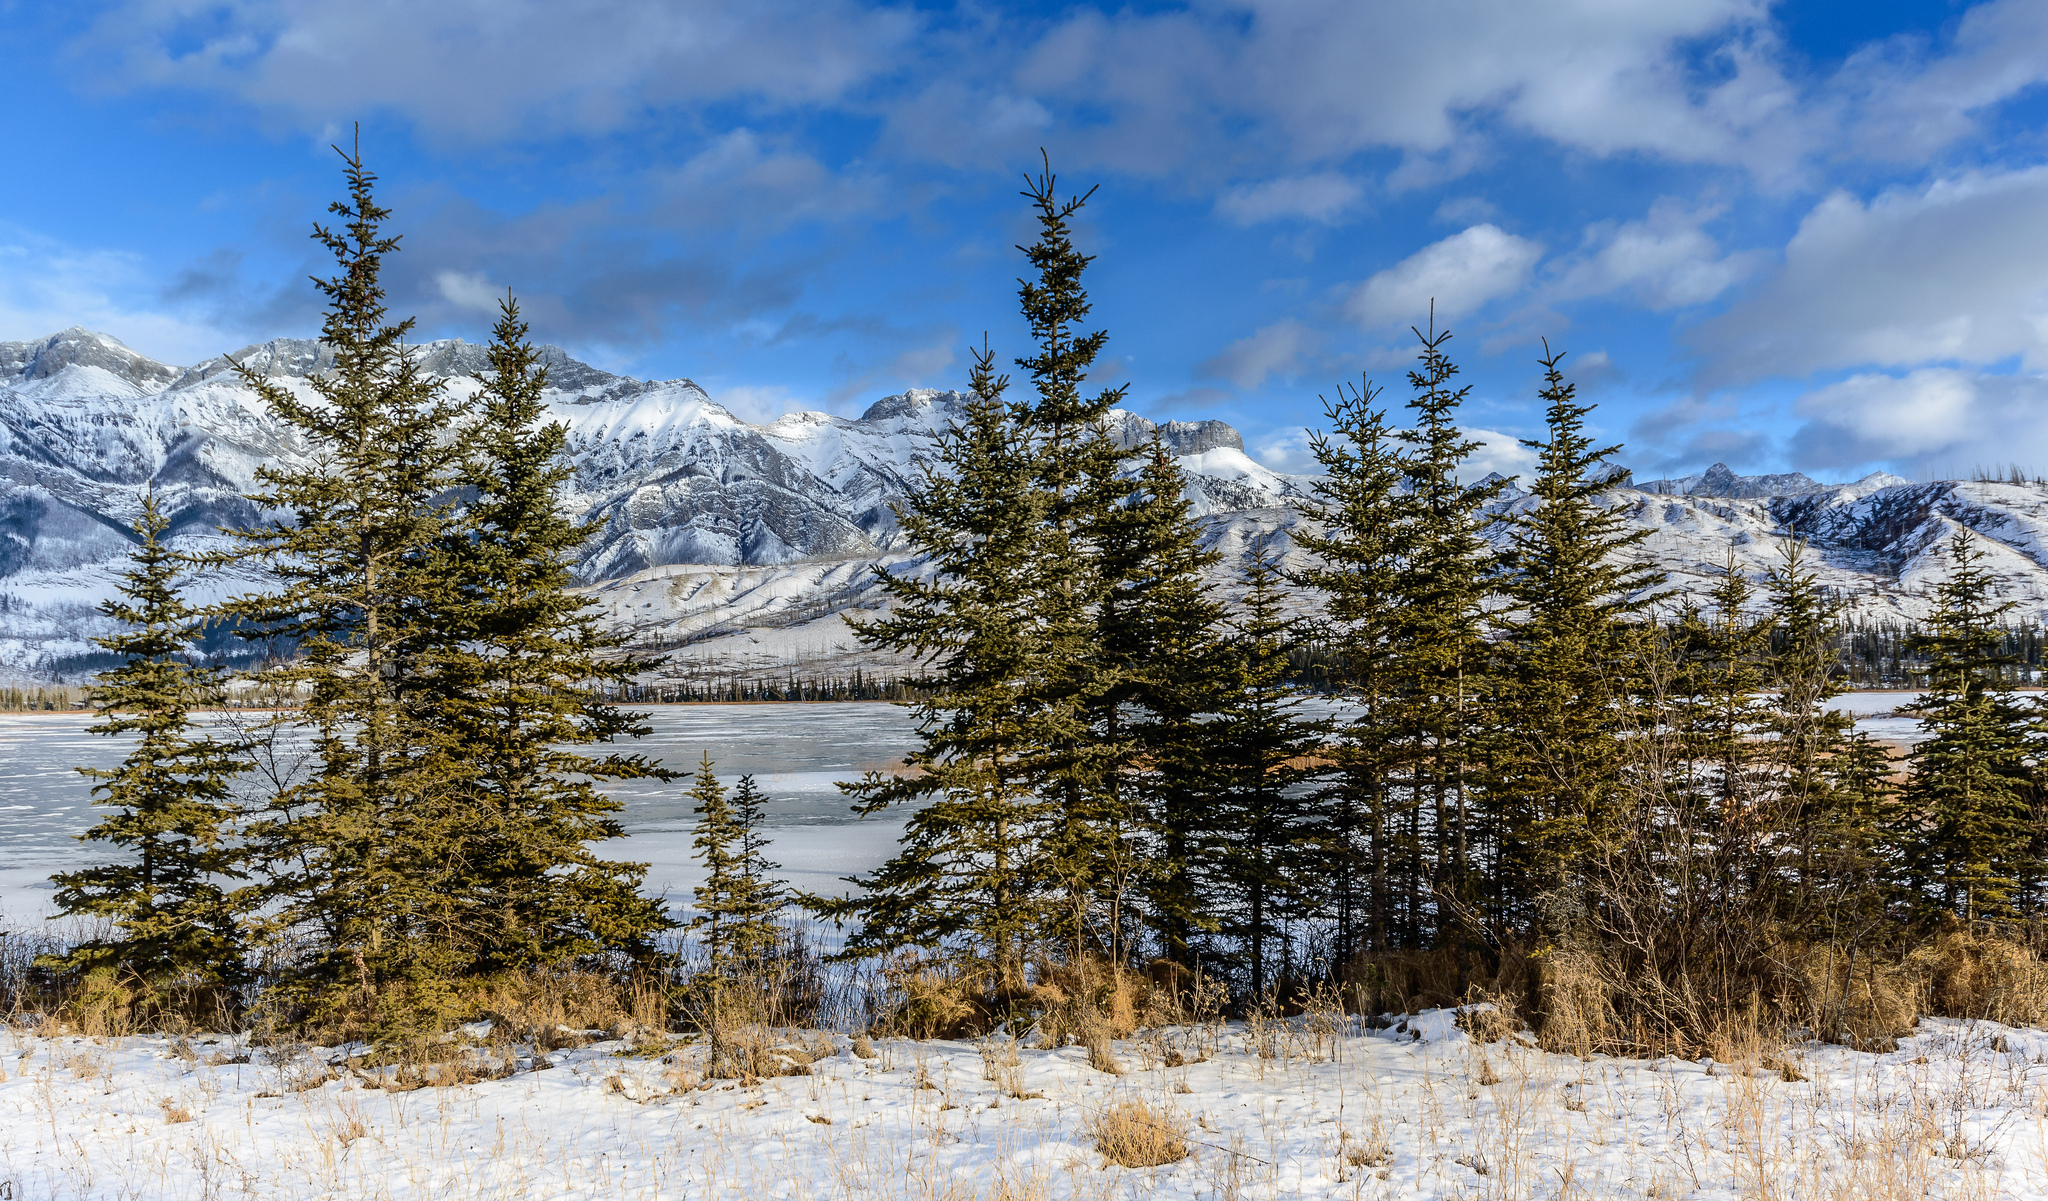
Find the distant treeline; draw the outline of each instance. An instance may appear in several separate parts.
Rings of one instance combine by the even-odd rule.
[[[846,676],[809,677],[792,674],[779,678],[763,677],[745,680],[736,674],[722,679],[700,679],[628,685],[617,699],[623,703],[765,702],[904,701],[920,699],[926,692],[915,683],[899,678],[875,678],[857,670]]]
[[[46,686],[42,685],[28,686],[13,685],[0,688],[0,711],[61,711],[85,707],[86,699],[86,688],[61,685]]]
[[[1925,688],[1933,667],[1925,631],[1916,623],[1863,618],[1848,620],[1837,637],[1839,670],[1846,681],[1861,688]],[[2039,680],[2043,634],[2040,626],[2021,621],[1997,627],[1997,654],[2009,683],[2025,684]]]

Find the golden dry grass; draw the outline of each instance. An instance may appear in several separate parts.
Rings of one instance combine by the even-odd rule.
[[[1158,1167],[1182,1161],[1189,1153],[1184,1124],[1138,1100],[1126,1100],[1112,1105],[1095,1117],[1090,1130],[1097,1151],[1109,1162],[1128,1168]]]

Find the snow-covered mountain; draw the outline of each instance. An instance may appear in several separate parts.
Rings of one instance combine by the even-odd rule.
[[[911,566],[890,506],[935,465],[938,434],[959,414],[960,393],[918,390],[877,400],[859,419],[801,412],[761,426],[736,417],[690,380],[645,381],[609,374],[549,348],[550,410],[568,426],[575,474],[564,508],[602,525],[578,562],[578,577],[620,625],[669,652],[681,674],[840,670],[864,659],[840,614],[876,605],[872,565]],[[261,463],[296,459],[306,449],[274,421],[225,356],[184,368],[154,362],[105,335],[75,328],[34,342],[0,343],[0,673],[77,670],[104,623],[94,610],[128,551],[142,493],[154,488],[180,537],[202,543],[257,516],[244,498]],[[1796,474],[1745,478],[1718,464],[1700,476],[1633,484],[1617,478],[1608,500],[1651,534],[1641,547],[1683,588],[1701,588],[1731,553],[1752,574],[1769,569],[1788,530],[1811,540],[1824,578],[1869,615],[1924,616],[1928,586],[1946,570],[1939,550],[1960,525],[1983,532],[2005,591],[2029,620],[2048,620],[2048,487],[1954,481],[1919,485],[1885,474],[1832,486]],[[1188,494],[1228,561],[1297,525],[1313,481],[1271,471],[1246,455],[1237,432],[1221,421],[1155,423],[1123,411],[1114,416],[1119,441],[1136,449],[1159,437],[1189,473]],[[241,349],[231,358],[295,390],[330,360],[314,340],[280,339]],[[484,362],[482,346],[447,340],[419,347],[425,369],[467,389]],[[260,581],[230,573],[204,582],[203,593],[241,592]],[[1531,503],[1511,491],[1504,512]]]

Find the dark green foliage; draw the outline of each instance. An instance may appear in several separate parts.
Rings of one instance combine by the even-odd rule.
[[[1385,422],[1385,412],[1371,407],[1378,394],[1369,384],[1324,405],[1331,432],[1312,432],[1310,445],[1325,475],[1314,484],[1318,504],[1308,512],[1318,526],[1296,533],[1295,542],[1312,556],[1312,564],[1292,581],[1324,595],[1325,637],[1337,653],[1342,694],[1357,704],[1356,716],[1339,728],[1340,737],[1327,751],[1338,771],[1324,798],[1332,817],[1329,844],[1338,962],[1347,964],[1356,951],[1391,949],[1397,920],[1394,876],[1400,872],[1412,886],[1401,891],[1413,899],[1415,858],[1413,791],[1392,784],[1402,758],[1393,722],[1404,664],[1402,570],[1415,526],[1407,494],[1401,489],[1404,460]],[[1411,900],[1405,936],[1413,936],[1417,905]]]
[[[2039,792],[2037,715],[2014,696],[2007,675],[2011,659],[2000,651],[1999,619],[2014,606],[1992,600],[1993,580],[1969,530],[1957,532],[1949,547],[1951,571],[1935,588],[1936,609],[1915,648],[1929,662],[1929,691],[1915,709],[1930,736],[1912,750],[1913,773],[1904,790],[1898,832],[1902,848],[1903,881],[1914,903],[1937,908],[1965,920],[2013,920],[2032,907],[2025,886],[2037,883],[2039,869],[2032,816]]]
[[[750,775],[742,776],[731,797],[715,777],[708,753],[701,763],[689,794],[698,819],[693,829],[693,855],[705,865],[706,879],[693,890],[696,914],[684,927],[704,945],[713,973],[723,979],[761,968],[782,941],[778,918],[786,904],[781,885],[770,876],[779,866],[764,858],[765,838],[761,830],[763,799]]]
[[[436,1024],[453,978],[467,968],[459,897],[468,815],[459,787],[426,767],[434,733],[420,726],[405,696],[417,683],[441,616],[425,600],[439,592],[432,553],[450,521],[444,497],[459,478],[463,446],[447,436],[464,410],[440,381],[426,379],[402,342],[412,322],[389,323],[379,272],[398,241],[382,232],[389,213],[373,199],[374,178],[357,156],[344,155],[350,198],[329,207],[343,224],[315,227],[315,238],[335,256],[337,275],[316,283],[329,302],[321,337],[334,354],[333,370],[307,378],[311,399],[246,368],[242,377],[306,446],[305,456],[259,468],[255,503],[285,518],[238,534],[274,574],[277,592],[232,600],[225,610],[257,629],[296,641],[298,658],[260,673],[263,685],[301,695],[304,709],[277,722],[309,731],[315,761],[308,775],[281,788],[249,835],[268,873],[269,928],[295,948],[296,967],[280,995],[297,1012],[318,1016],[349,1008],[376,1030],[394,1034]]]
[[[1035,614],[1044,567],[1037,556],[1045,495],[1032,483],[1032,453],[1003,397],[1009,381],[993,369],[993,355],[984,349],[976,357],[965,421],[940,438],[940,455],[951,470],[931,473],[897,510],[906,538],[931,556],[930,575],[879,573],[894,606],[888,617],[855,626],[865,645],[912,653],[930,664],[931,692],[912,706],[924,740],[900,775],[871,774],[847,788],[863,814],[917,801],[896,857],[858,882],[863,892],[848,899],[807,898],[824,915],[860,923],[847,942],[848,954],[876,954],[902,947],[962,946],[992,977],[998,995],[1022,992],[1025,956],[1037,929],[1036,907],[1044,879],[1033,848],[1043,809],[1018,764],[1030,747],[1033,707],[1021,687],[1043,655]]]
[[[646,865],[603,860],[590,844],[620,837],[619,803],[600,790],[604,782],[671,775],[641,756],[587,753],[579,749],[645,735],[645,714],[625,712],[605,699],[643,665],[622,653],[626,636],[604,629],[590,600],[570,593],[572,557],[593,531],[559,515],[555,500],[570,480],[564,425],[544,419],[545,373],[513,301],[504,301],[455,478],[471,497],[443,526],[429,559],[427,602],[436,616],[405,697],[409,722],[430,735],[420,764],[465,811],[458,871],[446,883],[451,901],[466,911],[459,923],[468,973],[556,966],[619,950],[644,957],[652,933],[669,925],[654,902],[639,893]]]
[[[233,834],[237,808],[231,782],[245,769],[245,748],[195,729],[190,711],[217,702],[223,685],[219,671],[192,666],[185,658],[204,617],[184,600],[178,588],[185,561],[161,541],[170,524],[149,494],[136,528],[140,541],[119,586],[120,598],[105,601],[99,611],[129,628],[94,642],[123,661],[100,675],[89,696],[99,719],[90,730],[106,736],[140,735],[119,768],[79,770],[95,781],[94,804],[113,810],[81,838],[122,849],[125,860],[54,876],[60,913],[109,919],[109,933],[77,944],[48,966],[85,976],[88,994],[124,1005],[130,1014],[152,1024],[165,1018],[216,1019],[239,1007],[235,991],[248,980],[238,920],[243,902],[226,885],[242,877],[242,856]]]
[[[1561,934],[1585,900],[1584,885],[1623,798],[1625,708],[1634,689],[1630,625],[1650,602],[1661,573],[1625,561],[1623,554],[1649,531],[1627,531],[1622,513],[1601,503],[1607,465],[1619,446],[1598,447],[1583,426],[1591,407],[1578,403],[1560,368],[1562,353],[1544,356],[1547,440],[1526,442],[1540,457],[1530,491],[1538,504],[1514,518],[1506,555],[1508,609],[1503,614],[1500,744],[1486,807],[1501,847],[1488,901],[1498,928]]]
[[[1282,580],[1269,543],[1255,547],[1245,573],[1246,589],[1231,625],[1235,677],[1204,737],[1213,839],[1194,871],[1197,881],[1214,895],[1222,932],[1235,942],[1251,998],[1263,998],[1277,977],[1276,966],[1287,964],[1286,923],[1310,915],[1318,890],[1311,871],[1323,833],[1318,827],[1314,790],[1305,786],[1327,730],[1300,714],[1300,692],[1286,681],[1287,653],[1293,643],[1295,621],[1283,611]]]

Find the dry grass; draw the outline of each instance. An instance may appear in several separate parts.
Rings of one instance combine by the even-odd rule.
[[[1182,1161],[1189,1155],[1185,1124],[1137,1099],[1115,1103],[1096,1116],[1089,1129],[1096,1149],[1108,1162],[1128,1168],[1158,1167]]]
[[[172,1098],[167,1097],[159,1100],[158,1104],[163,1113],[166,1124],[179,1124],[188,1123],[194,1120],[194,1113],[190,1108]]]

